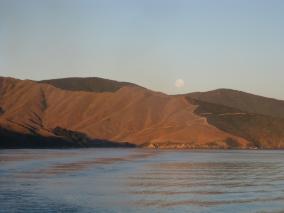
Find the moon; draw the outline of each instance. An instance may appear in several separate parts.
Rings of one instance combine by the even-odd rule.
[[[181,88],[185,86],[185,83],[183,79],[177,79],[175,82],[175,87],[177,88]]]

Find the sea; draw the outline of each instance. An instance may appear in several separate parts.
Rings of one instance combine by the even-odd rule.
[[[273,212],[277,213],[284,212],[284,151],[271,150],[267,151],[259,150],[171,150],[127,148],[88,148],[83,149],[22,149],[0,150],[0,213],[23,212],[31,213],[70,212],[120,213],[133,212],[149,213],[162,212],[194,212],[198,213],[243,212],[252,213]]]

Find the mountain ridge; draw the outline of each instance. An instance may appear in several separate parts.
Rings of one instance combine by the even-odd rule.
[[[116,81],[113,80],[96,77],[68,77],[70,78],[51,79],[38,81],[36,82],[42,83],[46,83],[54,86],[58,88],[73,91],[77,91],[98,92],[114,92],[121,88],[125,86],[134,86],[141,87],[133,83]]]

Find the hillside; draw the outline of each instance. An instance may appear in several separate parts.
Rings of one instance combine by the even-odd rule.
[[[246,139],[252,143],[255,147],[260,148],[284,148],[284,118],[278,118],[252,113],[245,112],[238,109],[233,108],[215,104],[197,100],[187,97],[189,102],[198,106],[195,111],[196,114],[206,117],[207,121],[211,124],[224,131],[241,137]],[[237,143],[231,139],[231,146],[237,146]]]
[[[225,106],[231,107],[247,112],[259,114],[266,115],[274,117],[280,117],[284,118],[284,101],[260,96],[247,93],[239,91],[227,89],[220,89],[206,92],[196,92],[188,94],[189,97],[193,98],[198,100]]]
[[[76,81],[68,79],[52,80],[61,84],[55,87],[49,82],[36,82],[28,80],[21,80],[10,78],[0,78],[0,147],[108,147],[118,146],[135,147],[186,148],[251,148],[255,147],[264,148],[284,148],[282,128],[283,123],[282,119],[255,114],[251,115],[243,114],[244,120],[227,119],[219,120],[220,114],[232,113],[242,113],[239,109],[223,108],[225,106],[192,100],[187,96],[171,96],[158,92],[154,92],[133,84],[117,82],[98,78],[89,85],[82,82],[91,80],[87,79]],[[268,125],[273,125],[266,131],[261,131]],[[264,125],[254,125],[262,122]],[[213,117],[208,114],[216,113]],[[71,82],[76,82],[75,86]]]

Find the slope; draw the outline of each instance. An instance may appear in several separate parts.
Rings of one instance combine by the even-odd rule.
[[[188,94],[188,96],[197,100],[203,101],[216,104],[235,108],[245,112],[248,112],[258,114],[266,115],[274,117],[280,117],[284,118],[284,100],[279,100],[273,99],[247,93],[239,91],[227,89],[220,89],[206,92],[197,92]]]

